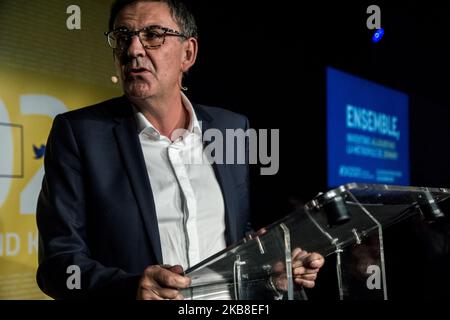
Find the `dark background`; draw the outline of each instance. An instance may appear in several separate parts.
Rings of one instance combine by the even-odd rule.
[[[255,169],[254,177],[258,182],[254,186],[267,202],[257,209],[270,220],[275,216],[289,212],[291,196],[307,201],[319,192],[326,190],[326,126],[325,67],[330,66],[406,93],[410,99],[410,168],[411,185],[442,187],[450,187],[450,175],[447,167],[450,162],[450,127],[447,122],[450,117],[450,20],[444,7],[427,2],[416,3],[393,1],[389,4],[359,1],[302,3],[295,5],[285,2],[264,4],[260,1],[232,2],[200,1],[187,1],[196,15],[200,33],[200,49],[198,61],[186,80],[190,98],[196,102],[223,107],[247,115],[253,128],[280,128],[280,170],[277,176],[260,176]],[[386,34],[379,44],[371,41],[373,31],[366,28],[367,8],[372,3],[381,7],[381,22]]]
[[[276,176],[260,176],[258,168],[252,168],[252,203],[255,227],[267,225],[290,212],[296,203],[308,201],[318,193],[327,190],[326,161],[325,67],[330,66],[406,93],[410,99],[410,185],[436,187],[450,187],[450,174],[447,168],[450,163],[450,125],[450,81],[449,14],[442,3],[392,1],[388,3],[367,1],[306,2],[218,1],[187,1],[197,18],[200,35],[200,49],[198,61],[186,80],[189,96],[195,102],[223,107],[247,115],[253,128],[280,128],[280,170]],[[431,231],[439,227],[409,223],[386,230],[388,273],[391,297],[401,298],[416,297],[449,297],[446,287],[449,283],[448,228],[440,229],[438,240]],[[373,31],[366,28],[367,8],[372,3],[381,7],[381,25],[386,32],[380,43],[371,42]],[[328,283],[333,282],[333,266],[329,263],[311,296],[332,296]]]

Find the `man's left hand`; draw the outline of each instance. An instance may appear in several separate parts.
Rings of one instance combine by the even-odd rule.
[[[313,288],[315,285],[315,281],[317,277],[318,273],[320,269],[324,264],[324,257],[318,253],[309,253],[299,248],[295,248],[292,253],[293,259],[292,261],[293,275],[295,283],[306,288]]]

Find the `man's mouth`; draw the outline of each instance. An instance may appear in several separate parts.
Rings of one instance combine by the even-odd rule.
[[[140,75],[146,72],[151,72],[148,69],[144,68],[131,68],[126,71],[127,76],[128,75],[131,76],[136,75]]]

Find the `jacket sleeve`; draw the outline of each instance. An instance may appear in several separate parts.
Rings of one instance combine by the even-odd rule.
[[[55,118],[47,143],[44,163],[45,167],[45,175],[38,201],[36,215],[39,234],[39,265],[37,273],[37,282],[42,291],[56,299],[77,299],[111,297],[135,299],[140,275],[127,273],[119,268],[107,267],[92,258],[87,241],[87,216],[85,186],[86,180],[81,157],[73,131],[69,122],[64,115],[60,115]],[[80,287],[77,286],[78,274]]]

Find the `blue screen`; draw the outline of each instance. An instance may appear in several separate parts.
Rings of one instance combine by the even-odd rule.
[[[328,187],[334,187],[351,182],[358,182],[400,185],[409,185],[409,139],[408,96],[403,93],[348,74],[332,68],[327,68],[327,140],[328,162]]]

